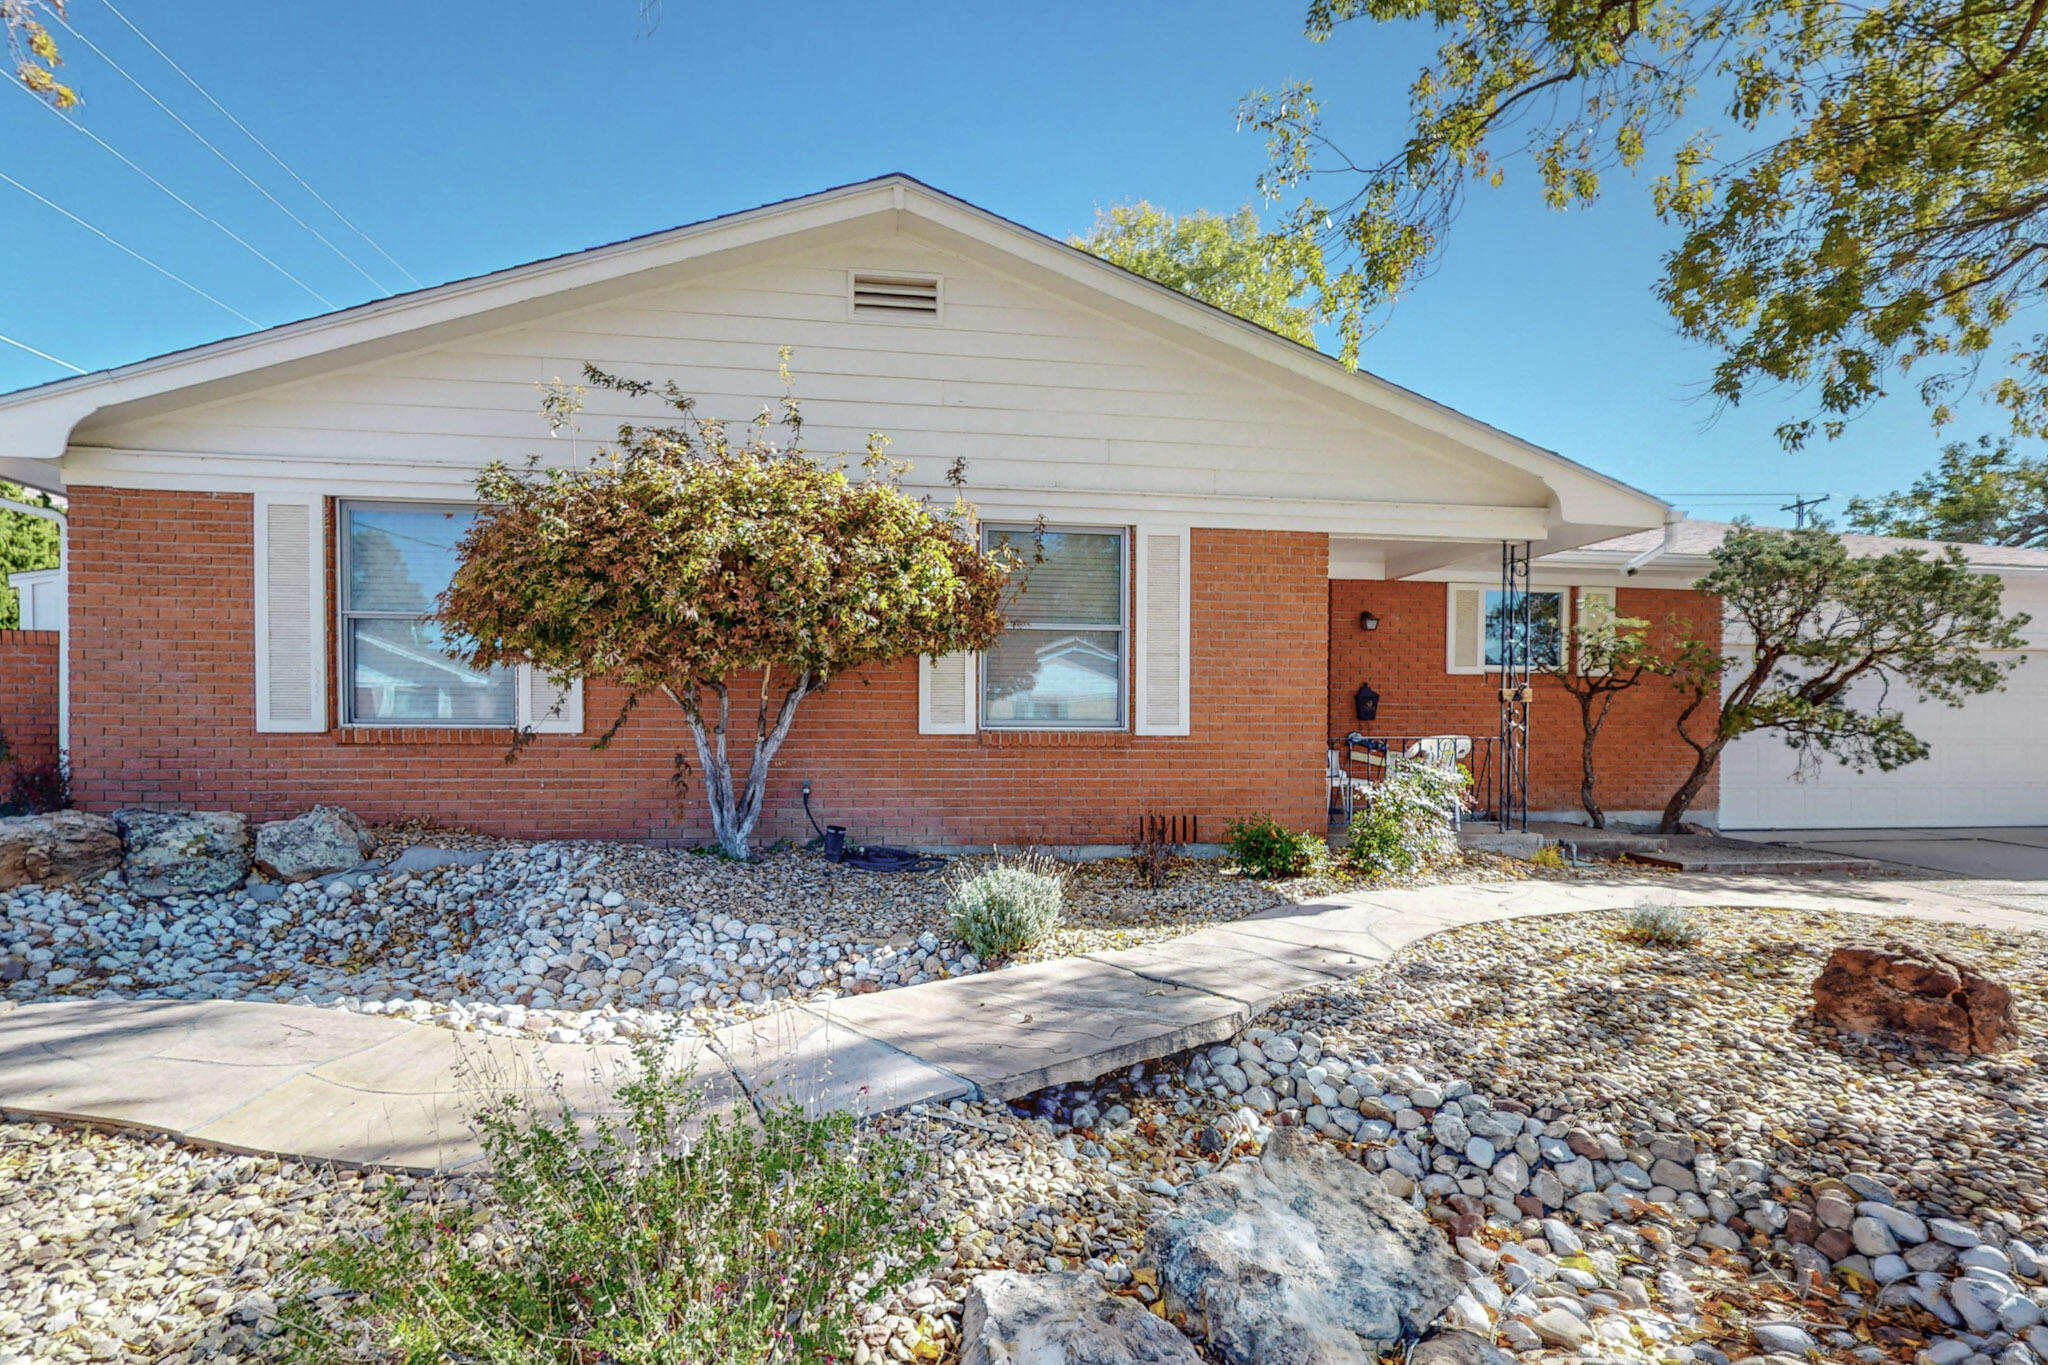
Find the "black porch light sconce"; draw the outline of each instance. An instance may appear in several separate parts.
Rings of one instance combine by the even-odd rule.
[[[1369,632],[1376,631],[1380,624],[1380,618],[1369,610],[1361,612],[1359,623],[1363,630]]]

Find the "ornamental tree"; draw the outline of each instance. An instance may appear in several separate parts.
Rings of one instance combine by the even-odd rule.
[[[1698,640],[1686,640],[1674,664],[1674,682],[1686,699],[1678,720],[1679,735],[1695,754],[1694,765],[1664,809],[1660,830],[1673,833],[1728,743],[1746,733],[1775,730],[1809,762],[1827,755],[1853,768],[1891,770],[1927,756],[1929,746],[1908,729],[1892,689],[1957,706],[1976,695],[1999,690],[2019,659],[1993,656],[2018,649],[2028,616],[2001,613],[2002,586],[1997,576],[1974,573],[1956,546],[1931,554],[1914,547],[1862,559],[1850,555],[1839,537],[1825,527],[1788,530],[1737,524],[1713,553],[1714,567],[1693,586],[1721,599],[1730,633],[1749,650],[1728,655]]]
[[[1571,651],[1559,651],[1559,663],[1550,671],[1577,703],[1581,721],[1582,805],[1594,829],[1606,829],[1605,814],[1596,797],[1596,743],[1615,699],[1652,676],[1670,676],[1692,636],[1685,623],[1675,617],[1665,632],[1653,633],[1646,619],[1618,614],[1612,604],[1603,599],[1582,597],[1578,619],[1571,632]]]
[[[659,386],[584,367],[589,384],[636,397],[656,396],[681,419],[668,425],[620,427],[617,442],[582,470],[489,467],[476,483],[483,509],[458,547],[460,561],[437,615],[473,668],[529,663],[560,687],[577,677],[605,677],[626,690],[622,707],[594,747],[602,748],[625,726],[643,699],[659,695],[680,708],[692,732],[715,838],[729,856],[748,857],[770,766],[805,699],[861,665],[989,647],[1002,630],[1001,592],[1012,561],[980,550],[971,532],[972,510],[958,496],[942,507],[899,487],[903,465],[886,457],[884,437],[871,436],[857,475],[805,453],[797,401],[786,394],[778,417],[765,409],[737,440],[722,422],[695,417],[695,403],[671,382]],[[734,775],[730,726],[736,690],[753,712],[743,777]]]

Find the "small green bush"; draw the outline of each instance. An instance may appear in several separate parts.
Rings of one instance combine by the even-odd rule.
[[[948,905],[953,932],[982,960],[1004,957],[1044,939],[1061,924],[1065,875],[1057,863],[1048,857],[1029,856],[1000,862],[954,885]]]
[[[664,1063],[670,1039],[635,1045],[636,1076],[616,1092],[621,1114],[587,1121],[516,1098],[486,1104],[474,1121],[491,1173],[472,1203],[411,1202],[394,1183],[381,1227],[316,1249],[301,1266],[281,1312],[292,1357],[302,1361],[488,1361],[504,1365],[669,1365],[684,1362],[784,1365],[852,1359],[850,1338],[860,1306],[935,1265],[936,1236],[905,1210],[921,1161],[906,1145],[861,1134],[848,1114],[809,1119],[794,1102],[764,1113],[762,1121],[704,1113],[702,1091]]]
[[[1349,828],[1345,853],[1346,861],[1361,870],[1409,875],[1447,856],[1457,848],[1450,812],[1469,780],[1464,770],[1417,762],[1398,764],[1385,780],[1372,788],[1368,803],[1355,814]]]
[[[1262,813],[1231,823],[1225,830],[1224,844],[1230,859],[1247,875],[1262,879],[1284,878],[1303,874],[1313,864],[1320,842],[1316,834],[1292,832],[1269,815]]]
[[[1629,941],[1655,947],[1688,947],[1698,942],[1704,936],[1704,929],[1693,912],[1682,907],[1655,904],[1645,901],[1637,904],[1628,912],[1626,926],[1621,937]]]

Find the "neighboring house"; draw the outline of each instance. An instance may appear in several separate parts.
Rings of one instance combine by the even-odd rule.
[[[1801,771],[1799,756],[1781,737],[1766,733],[1744,736],[1724,752],[1719,768],[1718,824],[1724,829],[1822,829],[1938,826],[1955,827],[2048,824],[2048,592],[2048,550],[1965,544],[1960,547],[1974,568],[2001,578],[2005,610],[2030,615],[2020,664],[2001,691],[1971,699],[1960,708],[1895,696],[1887,700],[1903,709],[1910,730],[1930,745],[1929,757],[1890,772],[1857,771],[1825,758]],[[1655,551],[1630,581],[1648,587],[1683,588],[1703,574],[1729,524],[1686,520],[1667,534],[1641,533],[1550,557],[1545,563],[1566,578],[1608,571]],[[1943,549],[1935,542],[1844,533],[1842,540],[1853,555],[1879,555],[1898,548]],[[1732,633],[1726,643],[1733,653],[1745,640]]]
[[[447,659],[423,614],[447,580],[479,468],[491,460],[587,461],[600,435],[656,409],[593,393],[579,439],[546,437],[535,386],[593,363],[679,383],[709,415],[744,419],[776,396],[776,348],[790,345],[813,451],[858,450],[871,430],[888,434],[914,488],[945,498],[944,470],[960,457],[989,536],[1051,526],[1040,591],[989,657],[906,661],[844,677],[806,704],[772,778],[765,834],[808,835],[797,797],[808,779],[818,813],[865,836],[940,846],[1123,843],[1144,813],[1198,816],[1204,839],[1257,810],[1312,828],[1325,814],[1325,742],[1356,728],[1376,736],[1471,735],[1486,749],[1500,727],[1499,685],[1489,670],[1504,547],[1534,547],[1539,610],[1554,637],[1592,592],[1648,618],[1686,611],[1713,631],[1716,609],[1681,584],[1625,575],[1616,556],[1567,562],[1559,553],[1661,527],[1675,514],[1649,495],[905,177],[890,176],[0,397],[0,475],[68,498],[71,782],[79,804],[227,807],[269,817],[335,801],[378,821],[415,816],[527,835],[701,838],[691,746],[680,717],[650,702],[608,750],[588,748],[623,699],[600,678],[561,699],[522,671],[478,676]],[[1606,804],[1617,812],[1655,809],[1686,766],[1668,734],[1673,698],[1647,690],[1623,699],[1608,733]],[[1578,784],[1576,719],[1552,684],[1536,680],[1529,806],[1570,810]],[[512,727],[542,732],[514,763],[504,761]],[[1355,719],[1360,683],[1380,694],[1377,720]]]

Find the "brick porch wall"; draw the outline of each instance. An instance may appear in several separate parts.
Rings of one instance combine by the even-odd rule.
[[[379,822],[419,816],[524,837],[708,838],[701,803],[686,794],[678,817],[670,782],[679,753],[696,767],[689,731],[666,699],[649,699],[609,750],[592,752],[587,738],[544,736],[508,765],[505,732],[258,734],[254,731],[252,505],[246,495],[78,488],[72,495],[73,781],[78,804],[96,811],[137,804],[233,809],[272,819],[332,801]],[[1139,812],[1196,813],[1204,839],[1218,837],[1226,820],[1262,809],[1303,827],[1319,823],[1328,655],[1327,540],[1322,534],[1196,530],[1193,542],[1192,735],[1183,738],[1093,734],[926,736],[917,734],[915,661],[858,671],[807,702],[774,767],[760,837],[808,837],[798,791],[808,777],[820,821],[847,824],[857,838],[940,844],[1125,842]],[[622,697],[600,681],[586,685],[585,722],[594,734],[612,719]]]
[[[1446,673],[1447,588],[1446,584],[1332,579],[1329,585],[1331,651],[1328,720],[1331,737],[1359,728],[1368,734],[1411,735],[1445,734],[1498,735],[1498,692],[1492,677]],[[1691,752],[1675,737],[1680,698],[1667,683],[1653,678],[1616,697],[1596,748],[1599,802],[1608,812],[1660,810],[1690,768]],[[1531,706],[1529,809],[1551,811],[1580,809],[1582,724],[1575,699],[1554,679],[1538,676]],[[1715,600],[1688,590],[1623,588],[1617,590],[1617,611],[1658,624],[1677,614],[1708,639],[1719,641],[1720,619]],[[1367,680],[1382,695],[1376,722],[1361,725],[1355,720],[1354,693]],[[1694,815],[1712,812],[1717,806],[1717,783],[1712,777],[1691,808]],[[1381,618],[1379,628],[1369,633],[1359,627],[1360,612],[1369,609]]]
[[[58,675],[60,655],[58,631],[0,630],[0,737],[4,737],[9,756],[0,759],[0,797],[4,797],[16,769],[36,767],[55,762],[59,756]]]

